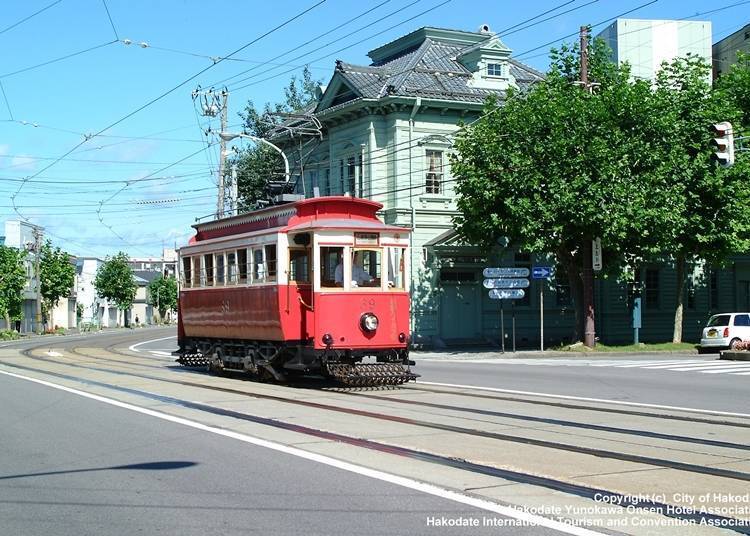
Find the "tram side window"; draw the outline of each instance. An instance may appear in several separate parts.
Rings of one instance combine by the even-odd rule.
[[[310,263],[310,254],[308,249],[289,249],[289,256],[290,263],[289,272],[289,280],[292,281],[307,283],[310,281],[309,271]]]
[[[320,258],[321,266],[321,287],[343,287],[343,247],[321,247],[321,254]]]
[[[227,265],[227,284],[237,284],[237,256],[235,251],[231,251],[226,253]]]
[[[262,282],[265,280],[265,276],[266,272],[263,257],[263,249],[257,248],[252,250],[253,252],[253,282]]]
[[[390,247],[388,250],[388,288],[400,290],[405,289],[405,262],[406,248]]]
[[[214,263],[213,254],[204,254],[205,278],[205,286],[214,286]]]
[[[380,286],[382,251],[379,249],[358,249],[353,252],[352,263],[352,283],[359,287],[376,287]]]
[[[200,287],[203,283],[202,284],[203,278],[201,272],[201,256],[195,256],[191,258],[193,263],[192,276],[192,287]]]
[[[219,253],[215,255],[215,279],[217,285],[224,285],[225,281],[225,258],[223,253]]]
[[[248,262],[247,249],[241,249],[237,251],[237,262],[239,278],[239,283],[243,284],[247,283],[248,279]]]
[[[272,245],[265,245],[265,256],[267,271],[267,281],[276,281],[277,264],[276,249],[276,244]]]
[[[183,277],[182,282],[185,287],[191,287],[192,277],[191,269],[192,267],[192,262],[190,257],[182,257],[183,269]]]

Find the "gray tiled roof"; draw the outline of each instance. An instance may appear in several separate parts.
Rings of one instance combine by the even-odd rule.
[[[441,42],[426,38],[421,44],[369,66],[361,66],[337,61],[337,72],[351,88],[356,97],[367,98],[380,98],[387,95],[400,96],[424,96],[440,99],[480,103],[484,101],[489,94],[499,94],[502,99],[502,92],[469,86],[472,73],[456,58],[468,50],[467,47],[451,43]],[[534,82],[543,79],[544,75],[516,60],[509,59],[510,71],[520,89],[525,90]]]

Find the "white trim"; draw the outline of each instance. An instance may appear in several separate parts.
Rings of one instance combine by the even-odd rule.
[[[1,374],[39,384],[124,409],[229,438],[322,464],[363,476],[379,480],[490,512],[577,536],[601,536],[601,533],[529,513],[519,509],[503,505],[431,484],[369,468],[319,454],[302,450],[298,448],[236,432],[207,425],[192,420],[144,408],[127,403],[50,382],[0,370]]]

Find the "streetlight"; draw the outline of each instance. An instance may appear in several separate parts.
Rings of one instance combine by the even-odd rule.
[[[225,141],[230,141],[237,138],[246,138],[254,140],[254,141],[263,143],[271,147],[281,155],[284,161],[285,167],[285,182],[288,183],[290,179],[289,162],[284,152],[277,146],[265,139],[244,133],[219,132],[219,137]]]

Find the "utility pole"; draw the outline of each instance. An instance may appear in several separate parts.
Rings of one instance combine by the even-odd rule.
[[[220,137],[219,175],[217,209],[217,219],[223,218],[225,211],[225,181],[224,177],[226,160],[226,141]],[[225,132],[227,128],[227,116],[228,92],[225,88],[221,93],[222,101],[220,114],[221,128],[220,132]]]
[[[592,349],[595,345],[594,289],[593,278],[592,237],[584,237],[582,248],[582,272],[583,294],[584,324],[584,345]],[[591,92],[591,85],[588,79],[588,32],[589,30],[587,26],[581,26],[580,31],[580,83],[584,91]]]
[[[42,334],[42,327],[41,323],[42,315],[42,303],[40,263],[42,235],[42,231],[39,227],[34,227],[32,232],[34,237],[33,251],[35,256],[34,261],[34,271],[36,282],[35,322],[36,326],[35,332],[38,334]]]
[[[209,117],[216,117],[218,114],[220,118],[220,132],[225,132],[227,128],[228,104],[228,99],[229,93],[226,87],[218,93],[212,88],[208,90],[201,90],[199,87],[192,92],[192,97],[195,105],[198,100],[200,103],[200,111],[201,115]],[[225,174],[226,152],[226,140],[220,137],[219,167],[218,172],[218,184],[216,218],[219,219],[223,217],[225,212],[226,188],[224,174]]]

